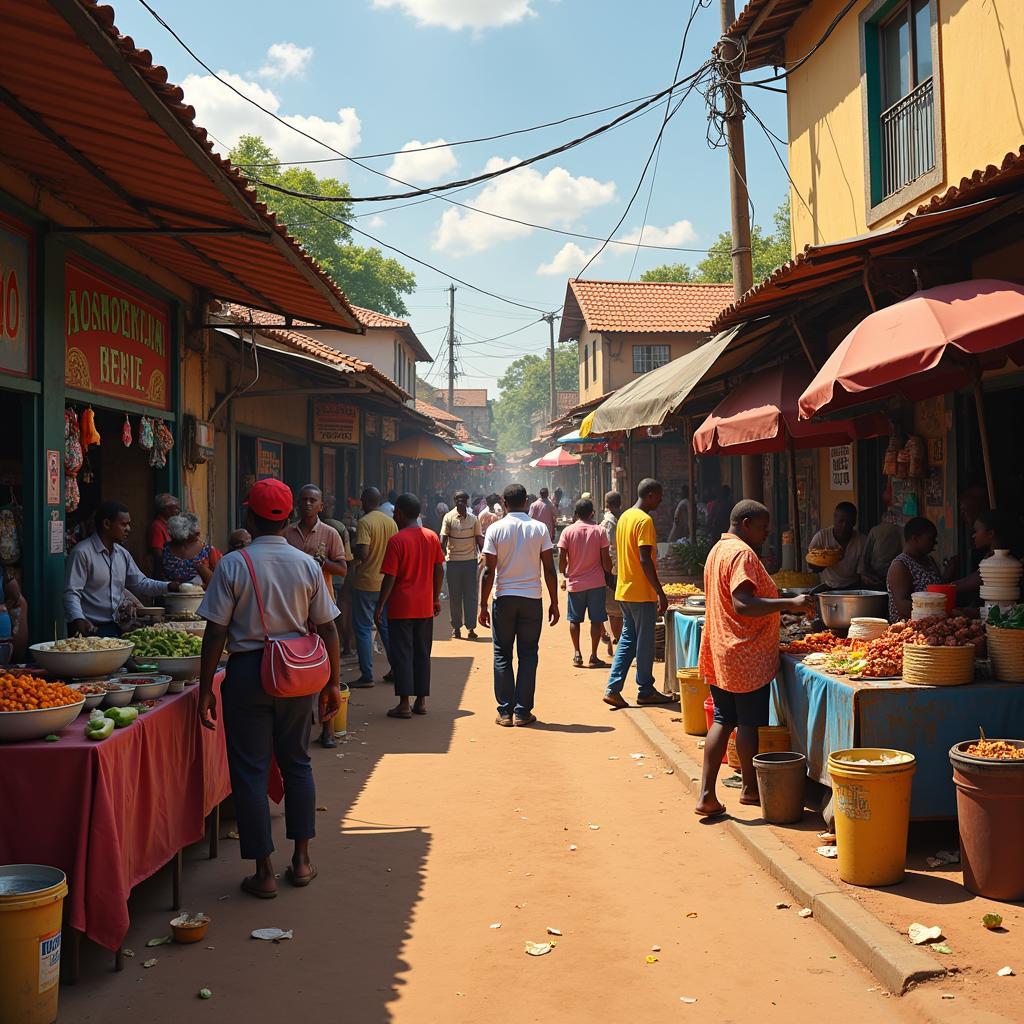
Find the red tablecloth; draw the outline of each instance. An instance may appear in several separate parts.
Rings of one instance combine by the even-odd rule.
[[[202,730],[197,718],[198,685],[168,696],[131,726],[98,743],[84,738],[85,714],[60,733],[59,743],[38,742],[0,745],[0,863],[40,863],[60,868],[68,875],[69,895],[66,902],[66,923],[108,949],[118,950],[129,927],[127,901],[132,888],[167,864],[180,849],[203,838],[205,816],[230,793],[223,732]],[[214,686],[219,693],[220,674]]]

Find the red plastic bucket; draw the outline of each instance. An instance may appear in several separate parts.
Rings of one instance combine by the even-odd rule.
[[[709,696],[704,703],[704,707],[707,723],[709,732],[714,722],[714,703],[713,698]],[[728,764],[728,758],[727,753],[723,755],[722,764]]]
[[[940,593],[944,594],[946,599],[946,615],[952,615],[956,606],[956,595],[957,591],[955,585],[941,584],[933,584],[927,586],[926,590],[929,592]]]

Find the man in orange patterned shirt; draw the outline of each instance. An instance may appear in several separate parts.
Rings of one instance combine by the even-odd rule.
[[[715,816],[726,810],[716,796],[717,775],[734,727],[743,780],[740,804],[755,805],[760,802],[753,759],[758,749],[758,728],[769,721],[770,684],[778,669],[780,611],[805,611],[812,605],[806,595],[782,600],[758,553],[769,532],[769,510],[757,501],[742,500],[731,511],[730,528],[713,547],[705,563],[706,615],[699,656],[699,671],[709,685],[715,706],[714,722],[706,738],[701,793],[695,812],[702,816]]]

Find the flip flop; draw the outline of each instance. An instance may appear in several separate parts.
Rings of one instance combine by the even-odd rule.
[[[289,865],[285,873],[287,880],[295,887],[306,887],[316,878],[318,873],[317,869],[314,865],[310,865],[310,871],[309,875],[303,876],[296,876],[294,872],[293,867]]]
[[[705,818],[714,818],[726,814],[727,810],[726,806],[723,804],[719,804],[719,808],[717,810],[706,812],[695,808],[694,812],[698,817]]]
[[[412,715],[412,711],[409,709],[401,709],[396,707],[389,709],[386,713],[388,717],[399,719],[411,719]]]
[[[260,899],[275,899],[278,894],[276,889],[270,891],[259,888],[255,883],[253,876],[248,876],[241,881],[240,888],[246,893]]]
[[[414,706],[412,709],[412,714],[421,715],[426,715],[428,712],[426,707],[418,707]]]
[[[598,658],[589,659],[587,667],[604,669],[609,667],[609,664]]]
[[[760,806],[760,798],[752,800],[744,797],[740,797],[739,802],[741,805],[748,806]]]
[[[583,659],[581,654],[574,654],[572,661],[573,667],[583,667]]]

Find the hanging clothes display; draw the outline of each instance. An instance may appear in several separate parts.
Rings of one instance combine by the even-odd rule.
[[[65,448],[64,457],[65,479],[65,508],[68,513],[77,510],[80,500],[80,495],[77,477],[83,462],[83,454],[78,417],[72,407],[66,407],[65,412]]]

